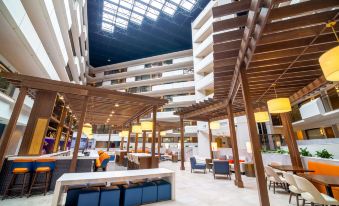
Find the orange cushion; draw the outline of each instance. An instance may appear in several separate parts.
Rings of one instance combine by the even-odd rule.
[[[38,167],[38,169],[37,167],[35,171],[38,172],[47,172],[51,170],[50,167]]]
[[[99,156],[100,163],[101,162],[106,159],[111,157],[106,153],[105,152],[103,153]]]
[[[335,165],[328,164],[319,162],[315,162],[309,161],[308,164],[308,169],[314,170],[315,171],[313,174],[329,175],[334,176],[339,176],[339,166]],[[326,189],[324,185],[318,183],[314,183],[313,181],[313,183],[317,188],[319,191],[326,194]],[[332,189],[334,197],[337,199],[339,199],[339,187],[333,187]]]
[[[232,164],[234,163],[234,160],[229,160],[229,163]],[[246,161],[243,160],[239,160],[239,163],[244,162]]]
[[[98,159],[96,159],[96,163],[95,161],[96,167],[100,167],[101,163],[102,162]]]
[[[15,173],[25,173],[29,172],[29,169],[27,168],[15,168],[15,170],[14,168],[12,172]]]

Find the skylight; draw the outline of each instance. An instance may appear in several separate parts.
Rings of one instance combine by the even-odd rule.
[[[195,5],[197,0],[104,0],[103,3],[102,28],[102,30],[108,32],[113,33],[115,26],[126,30],[130,22],[137,25],[141,25],[145,17],[146,18],[156,21],[161,12],[171,17],[173,16],[178,8],[179,7],[183,9],[188,12],[192,10]]]

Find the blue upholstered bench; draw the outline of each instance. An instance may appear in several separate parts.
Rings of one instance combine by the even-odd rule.
[[[157,185],[153,182],[146,182],[142,184],[142,204],[144,204],[153,203],[157,201]]]
[[[66,201],[65,206],[73,206],[77,205],[78,201],[78,197],[82,189],[86,187],[86,185],[74,185],[76,186],[72,186],[68,187],[67,192]]]
[[[126,206],[136,206],[141,205],[142,201],[142,184],[128,184],[130,185],[125,185],[121,186],[121,194],[122,192],[121,199],[121,205]]]
[[[81,190],[79,195],[78,197],[78,201],[77,205],[80,206],[95,206],[99,205],[100,192],[100,188],[98,187],[89,187]]]
[[[171,200],[171,184],[164,180],[158,180],[153,182],[157,185],[157,201],[162,201]]]
[[[120,188],[117,186],[112,186],[108,187],[101,187],[100,194],[100,206],[119,206],[120,202]]]

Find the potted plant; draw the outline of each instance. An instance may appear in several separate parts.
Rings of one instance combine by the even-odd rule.
[[[316,152],[316,156],[321,158],[328,159],[333,159],[333,157],[334,155],[330,153],[325,149],[317,151]]]
[[[311,157],[312,157],[312,154],[308,151],[307,147],[303,148],[300,148],[300,153],[302,156]]]

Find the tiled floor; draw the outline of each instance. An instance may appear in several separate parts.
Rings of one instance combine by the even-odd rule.
[[[166,168],[171,169],[176,171],[176,201],[170,201],[153,204],[154,206],[167,205],[175,205],[182,206],[180,205],[205,206],[210,205],[217,206],[223,206],[227,205],[234,206],[258,206],[259,202],[256,187],[256,183],[255,178],[251,178],[243,176],[243,180],[245,188],[241,189],[235,188],[233,181],[222,179],[218,179],[214,180],[212,173],[202,174],[204,173],[190,173],[189,164],[187,164],[185,171],[179,171],[179,163],[164,162],[159,166]],[[21,198],[9,199],[2,201],[0,199],[0,206],[33,206],[37,205],[41,206],[50,205],[52,198],[52,193],[45,196],[33,196],[29,198]],[[284,206],[288,205],[288,194],[280,189],[278,189],[275,195],[272,191],[269,191],[271,206]],[[124,168],[118,167],[114,165],[110,165],[110,170],[120,170]],[[291,205],[296,205],[294,200]],[[234,180],[234,175],[232,177]]]

